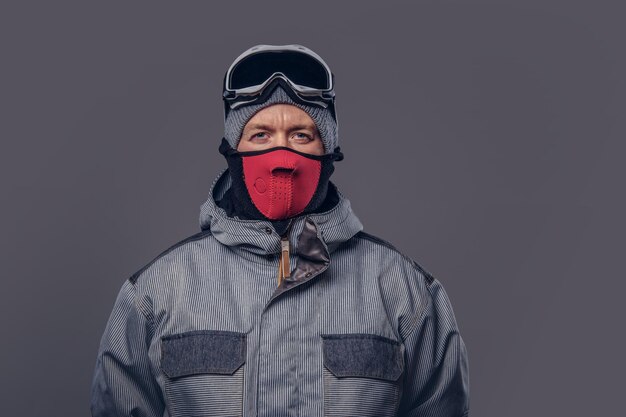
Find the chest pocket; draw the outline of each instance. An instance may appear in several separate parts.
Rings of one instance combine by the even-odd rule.
[[[347,416],[391,417],[396,415],[401,393],[401,376],[404,371],[404,348],[402,344],[394,340],[375,334],[322,334],[323,354],[324,417]]]
[[[205,417],[235,417],[243,415],[243,389],[246,354],[246,333],[216,330],[198,330],[162,337],[162,347],[161,369],[167,378],[165,383],[168,407],[172,417],[182,416]]]

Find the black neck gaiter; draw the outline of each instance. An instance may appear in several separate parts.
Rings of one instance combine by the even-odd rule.
[[[215,203],[223,209],[229,217],[236,217],[246,220],[263,220],[270,221],[279,235],[283,235],[291,223],[292,218],[277,220],[270,220],[258,210],[252,201],[245,185],[242,158],[247,152],[239,152],[232,148],[226,140],[222,139],[219,151],[226,159],[231,180],[231,186],[220,200]],[[302,212],[297,215],[328,211],[338,203],[339,199],[336,187],[329,179],[334,170],[334,161],[344,159],[339,147],[336,147],[334,152],[321,159],[321,171],[317,187],[310,201]]]

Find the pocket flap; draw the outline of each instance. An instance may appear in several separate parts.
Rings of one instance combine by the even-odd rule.
[[[176,334],[162,337],[162,351],[161,368],[166,375],[171,378],[188,375],[205,373],[224,374],[232,374],[246,361],[246,333],[217,330],[199,330]]]
[[[332,374],[338,377],[354,376],[375,378],[392,381],[396,381],[402,373],[404,368],[403,349],[400,342],[382,336],[370,334],[322,334],[323,346],[324,364]]]

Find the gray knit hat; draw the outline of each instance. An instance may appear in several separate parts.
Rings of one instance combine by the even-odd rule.
[[[305,111],[313,120],[320,134],[324,147],[325,153],[332,153],[334,149],[338,146],[338,126],[330,111],[324,108],[314,106],[304,105],[293,101],[281,86],[277,86],[271,95],[265,102],[258,104],[242,106],[229,112],[225,122],[224,137],[233,148],[236,149],[246,124],[256,113],[264,108],[274,104],[282,103],[294,105]]]

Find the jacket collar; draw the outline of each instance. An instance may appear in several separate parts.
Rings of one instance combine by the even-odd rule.
[[[201,206],[200,217],[200,226],[202,230],[210,229],[211,233],[218,241],[240,253],[246,252],[259,255],[279,254],[281,248],[280,237],[274,229],[271,222],[266,220],[244,220],[237,217],[229,217],[224,210],[216,204],[230,186],[232,181],[226,167],[217,176],[211,185],[208,197]],[[290,245],[294,253],[298,253],[298,243],[304,240],[299,238],[304,229],[310,230],[313,224],[318,239],[324,242],[330,255],[341,243],[346,241],[363,229],[363,225],[351,209],[350,201],[338,190],[335,184],[330,181],[328,187],[334,187],[339,197],[339,202],[331,209],[325,212],[308,214],[294,217],[289,234]]]

